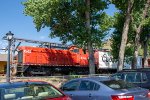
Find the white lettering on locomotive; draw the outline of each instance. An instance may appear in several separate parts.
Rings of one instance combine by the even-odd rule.
[[[24,53],[31,53],[31,50],[24,50]]]
[[[88,58],[85,57],[81,57],[81,59],[86,60]]]

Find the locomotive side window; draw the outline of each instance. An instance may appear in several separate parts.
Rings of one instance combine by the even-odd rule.
[[[71,52],[79,53],[79,49],[74,49],[70,51],[73,51]]]
[[[23,51],[19,51],[18,54],[18,62],[20,63],[24,62],[22,61],[23,59],[22,60],[23,56]]]
[[[86,54],[86,49],[83,49],[83,53]]]

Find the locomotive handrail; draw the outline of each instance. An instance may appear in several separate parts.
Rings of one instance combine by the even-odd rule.
[[[19,38],[14,37],[12,40],[14,42],[19,41],[17,42],[22,42],[35,43],[42,45],[40,46],[46,45],[44,46],[49,46],[49,48],[67,48],[69,47],[65,44],[57,43],[51,42],[41,41],[35,40],[31,40],[27,39]],[[6,36],[5,36],[1,39],[6,40]]]

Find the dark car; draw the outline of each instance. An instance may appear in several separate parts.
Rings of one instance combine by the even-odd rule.
[[[9,82],[1,83],[0,84],[0,100],[71,100],[70,98],[58,89],[51,84],[47,83],[48,82],[36,81],[24,81],[19,82],[13,82],[7,83]]]
[[[93,77],[89,78],[80,78],[69,81],[62,85],[61,88],[64,92],[65,94],[69,95],[72,99],[73,100],[149,100],[149,91],[150,90],[139,87],[136,86],[131,83],[126,82],[122,80],[115,79],[110,77]]]
[[[111,77],[118,78],[123,80],[134,84],[140,87],[141,87],[145,88],[150,89],[150,69],[148,68],[140,68],[142,69],[138,69],[130,70],[132,69],[124,70],[120,71],[112,75],[111,76]]]

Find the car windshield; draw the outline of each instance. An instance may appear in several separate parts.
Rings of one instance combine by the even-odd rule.
[[[40,100],[46,98],[55,98],[63,96],[63,94],[52,86],[48,84],[33,84],[35,85],[31,84],[33,85],[28,85],[24,87],[11,88],[7,89],[0,89],[1,93],[1,98],[0,100]]]
[[[136,83],[142,82],[142,76],[144,76],[145,81],[147,78],[145,73],[135,72],[125,72],[123,73],[118,73],[111,76],[112,77],[113,77],[117,79],[121,79],[127,81],[127,82]]]
[[[136,86],[131,83],[126,82],[122,80],[109,80],[107,81],[101,81],[102,83],[111,88],[116,90],[121,89],[126,89],[138,87]]]

